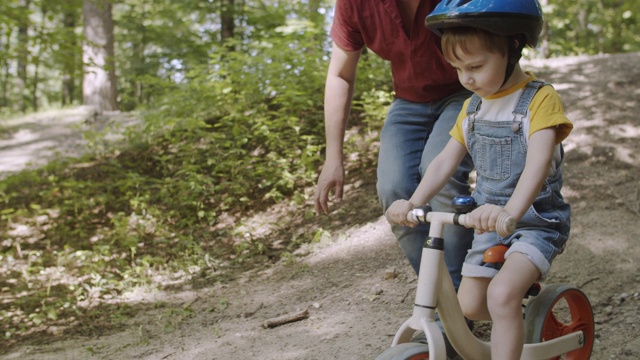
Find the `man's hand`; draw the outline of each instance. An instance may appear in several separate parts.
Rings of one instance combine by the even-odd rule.
[[[407,214],[416,207],[409,200],[396,200],[390,206],[385,213],[385,217],[390,224],[394,224],[412,227],[416,227],[416,223],[407,220]]]
[[[328,205],[330,193],[333,189],[336,202],[342,201],[343,197],[344,173],[344,168],[342,163],[334,164],[328,161],[324,165],[319,177],[314,197],[315,209],[318,214],[328,214],[330,210]]]

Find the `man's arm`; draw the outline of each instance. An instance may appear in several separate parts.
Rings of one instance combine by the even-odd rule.
[[[317,213],[322,214],[329,213],[328,201],[331,190],[333,190],[337,201],[341,201],[343,194],[344,173],[343,160],[343,147],[346,125],[350,113],[352,97],[354,92],[357,66],[360,57],[361,51],[347,51],[341,48],[334,43],[325,85],[324,103],[326,146],[326,159],[318,180],[314,200]]]

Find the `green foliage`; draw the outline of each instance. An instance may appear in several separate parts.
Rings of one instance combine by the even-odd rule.
[[[0,235],[7,240],[0,244],[0,286],[9,291],[0,306],[1,330],[7,343],[18,341],[22,334],[40,330],[55,324],[61,326],[77,315],[87,316],[95,306],[135,288],[193,281],[203,276],[216,278],[220,264],[238,264],[267,250],[259,239],[245,238],[219,221],[226,214],[237,214],[249,208],[256,211],[293,196],[299,203],[306,201],[304,194],[293,194],[314,181],[321,158],[324,128],[321,102],[326,71],[326,50],[319,43],[324,34],[312,21],[290,21],[266,27],[263,40],[243,43],[244,52],[213,53],[208,63],[190,68],[183,83],[162,89],[140,128],[129,131],[125,147],[114,149],[103,146],[98,133],[88,133],[92,153],[80,159],[56,161],[39,170],[25,171],[0,181]],[[370,78],[362,83],[388,82],[388,75]],[[188,313],[172,314],[171,319],[184,318]],[[167,332],[176,324],[167,320]],[[295,240],[298,245],[305,241],[300,238]]]
[[[167,0],[122,0],[114,2],[113,17],[115,24],[115,57],[120,108],[125,111],[153,105],[158,99],[180,89],[179,85],[189,81],[187,74],[204,69],[211,60],[218,61],[224,54],[220,31],[222,1],[195,1],[179,2]],[[0,113],[9,113],[53,106],[80,103],[82,98],[82,25],[82,1],[32,0],[28,2],[16,0],[0,1]],[[640,34],[638,27],[640,3],[636,1],[608,0],[551,0],[543,7],[548,26],[551,56],[640,51]],[[327,31],[333,6],[333,1],[316,1],[248,0],[234,3],[234,33],[229,45],[237,51],[250,58],[258,43],[263,42],[277,46],[273,36],[305,36],[307,42],[301,45],[296,41],[286,45],[299,50],[298,57],[305,58],[316,56],[315,52],[304,52],[309,44],[315,49],[327,48]],[[16,68],[26,70],[26,78],[23,85]]]
[[[565,55],[611,53],[640,51],[639,19],[640,11],[640,3],[636,1],[604,0],[581,0],[575,1],[557,0],[551,0],[543,10],[550,29],[550,46],[552,55]]]
[[[323,142],[322,97],[326,64],[321,61],[323,50],[304,44],[304,36],[280,31],[266,40],[245,45],[247,52],[231,52],[213,57],[210,65],[187,73],[188,82],[177,91],[163,98],[148,124],[145,133],[165,149],[157,160],[159,169],[167,169],[167,163],[174,163],[180,158],[182,176],[190,178],[193,189],[188,189],[191,193],[201,191],[214,196],[198,201],[198,206],[210,220],[220,211],[256,203],[271,204],[292,193],[295,187],[309,183],[316,174],[318,149]],[[192,141],[197,141],[198,145],[195,149]],[[183,136],[191,137],[187,143]],[[309,56],[300,56],[301,51]]]
[[[132,0],[123,2],[114,8],[114,16],[118,25],[116,31],[116,42],[118,46],[116,61],[121,78],[119,90],[120,102],[122,110],[130,110],[142,105],[148,105],[157,98],[175,89],[174,85],[179,82],[183,74],[197,66],[206,63],[208,59],[207,52],[211,45],[206,33],[202,33],[202,13],[213,9],[201,8],[200,2],[189,2]]]

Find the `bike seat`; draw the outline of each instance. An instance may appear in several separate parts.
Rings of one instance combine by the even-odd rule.
[[[509,248],[508,246],[501,244],[492,247],[486,250],[483,255],[483,262],[491,264],[503,264],[505,261],[505,254]],[[524,297],[524,298],[528,298],[530,296],[535,296],[539,294],[541,288],[540,284],[536,282],[529,288]],[[499,265],[495,268],[499,269],[502,265]]]
[[[505,259],[505,254],[509,248],[508,246],[500,244],[502,245],[497,245],[490,248],[485,251],[483,255],[483,262],[496,264],[500,263],[504,263]]]

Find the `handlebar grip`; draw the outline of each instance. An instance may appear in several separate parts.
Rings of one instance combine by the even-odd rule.
[[[415,208],[407,214],[407,220],[408,220],[414,223],[427,223],[427,214],[432,211],[432,210],[431,206],[427,205],[422,206],[418,207]]]
[[[505,237],[513,233],[516,228],[517,222],[509,214],[505,212],[501,212],[498,216],[495,226],[495,230],[501,237]],[[469,228],[473,228],[473,225],[467,224],[467,220],[466,215],[460,215],[459,224]]]
[[[511,217],[507,212],[500,213],[496,222],[496,231],[501,237],[505,237],[513,233],[516,228],[517,223],[515,219]],[[424,207],[420,208],[415,208],[407,214],[407,219],[412,222],[417,223],[428,223],[427,214],[432,211],[430,207]],[[453,223],[468,227],[473,227],[466,224],[466,214],[458,214],[457,219],[451,218],[445,223]]]
[[[505,237],[509,236],[515,231],[517,222],[506,212],[501,212],[496,221],[496,231],[500,236]],[[460,215],[458,222],[461,225],[469,228],[473,228],[473,224],[467,224],[467,215]]]
[[[496,224],[496,231],[501,237],[505,237],[511,234],[515,230],[516,226],[516,222],[507,212],[502,212],[498,217]]]

